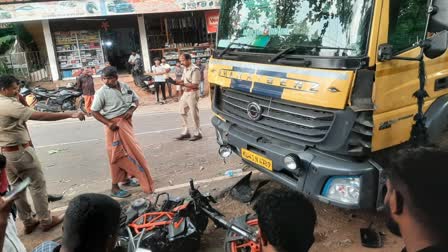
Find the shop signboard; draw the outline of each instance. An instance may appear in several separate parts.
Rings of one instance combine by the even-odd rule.
[[[40,2],[10,4],[0,5],[0,23],[13,22],[30,21],[34,20],[53,19],[78,17],[99,16],[101,15],[100,8],[100,0],[79,0],[77,1],[62,1]]]
[[[0,5],[0,23],[5,23],[52,19],[73,18],[101,16],[154,13],[175,12],[197,10],[207,10],[218,9],[220,6],[220,0],[72,0],[68,1],[60,1],[38,2],[26,3],[6,4]]]
[[[207,27],[207,31],[210,35],[212,33],[216,33],[218,29],[219,17],[219,10],[213,10],[205,12],[205,14]]]

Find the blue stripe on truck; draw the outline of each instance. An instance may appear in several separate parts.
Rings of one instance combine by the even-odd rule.
[[[245,92],[250,92],[250,89],[252,85],[252,82],[247,81],[243,80],[233,79],[231,81],[231,88],[237,90]]]
[[[268,85],[260,83],[255,83],[252,92],[254,94],[266,96],[279,99],[282,97],[283,87]]]

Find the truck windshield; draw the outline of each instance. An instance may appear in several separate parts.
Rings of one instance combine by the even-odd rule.
[[[315,56],[343,56],[354,57],[366,55],[373,5],[373,0],[335,0],[331,1],[313,0],[223,0],[221,6],[221,13],[218,36],[218,49],[230,49],[261,53],[278,53],[288,48],[290,54],[295,54]]]

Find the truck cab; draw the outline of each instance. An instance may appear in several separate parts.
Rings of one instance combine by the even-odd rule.
[[[220,156],[226,157],[233,153],[241,156],[244,161],[286,186],[327,203],[346,208],[381,208],[385,191],[384,168],[376,161],[376,157],[401,146],[413,139],[424,139],[425,144],[442,140],[448,124],[448,55],[446,51],[448,40],[448,2],[441,0],[343,0],[327,1],[305,0],[272,1],[262,0],[222,0],[216,52],[209,63],[209,80],[211,87],[213,116],[212,123],[215,127]]]

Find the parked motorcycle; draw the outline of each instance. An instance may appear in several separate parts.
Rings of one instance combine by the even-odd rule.
[[[228,230],[225,246],[226,252],[257,252],[261,251],[260,240],[256,218],[252,217],[244,216],[230,222],[224,219],[223,215],[211,206],[210,202],[217,203],[211,196],[204,196],[198,189],[194,187],[194,183],[190,179],[190,199],[171,199],[167,193],[159,194],[153,204],[149,201],[145,199],[139,199],[135,201],[127,208],[123,208],[121,219],[121,233],[117,245],[128,252],[143,251],[173,252],[178,251],[191,252],[199,250],[200,242],[200,238],[207,226],[209,217],[214,222],[215,226]],[[158,205],[160,196],[166,196],[166,199],[160,207]]]
[[[56,90],[48,90],[41,87],[37,87],[33,89],[28,88],[24,87],[20,90],[20,94],[24,96],[29,106],[33,108],[37,111],[44,112],[54,112],[75,111],[80,110],[85,112],[84,99],[82,96],[82,92],[76,90],[71,86],[67,87],[61,87]]]
[[[144,75],[140,77],[139,81],[136,81],[136,85],[142,88],[146,91],[150,92],[153,94],[155,93],[155,89],[154,80],[152,76],[148,75]]]
[[[37,96],[33,94],[32,89],[27,86],[23,86],[25,87],[21,87],[20,92],[19,92],[22,97],[24,97],[27,103],[30,107],[34,108],[35,104],[40,101],[45,100],[45,98],[43,97],[37,97]],[[40,89],[40,91],[45,92],[47,92],[47,90],[43,88],[38,87],[34,89]]]

